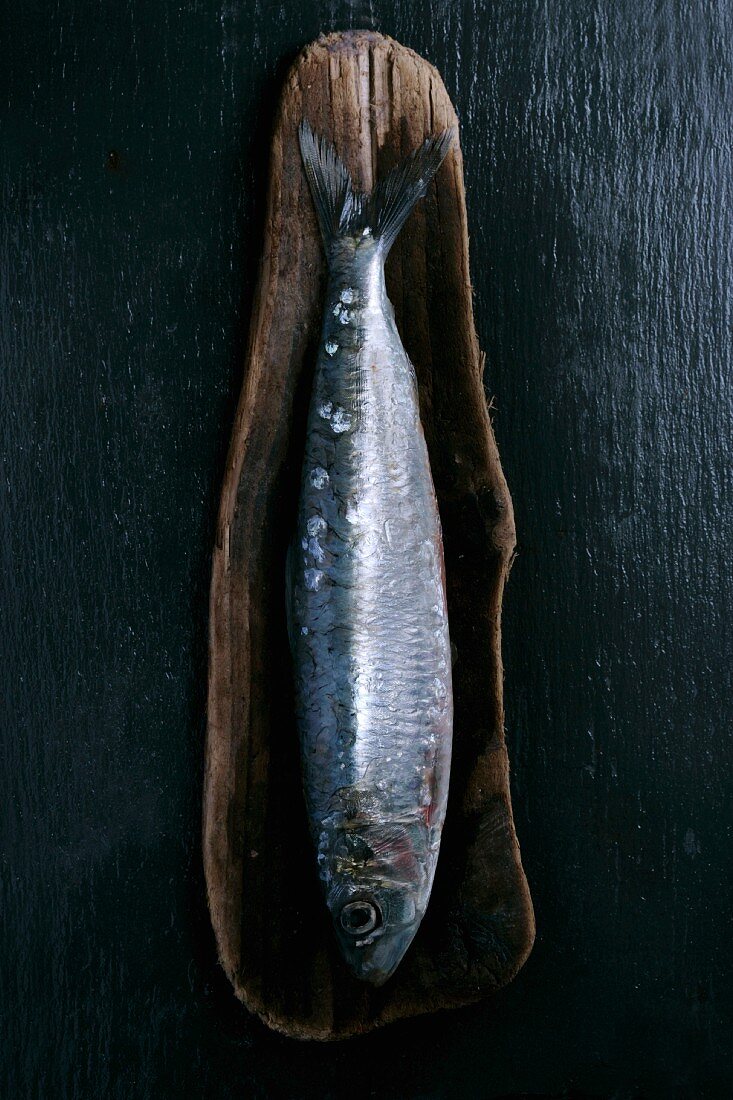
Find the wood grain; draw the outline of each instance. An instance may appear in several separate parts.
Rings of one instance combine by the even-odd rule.
[[[472,1001],[510,981],[528,955],[534,936],[533,914],[512,821],[503,722],[500,604],[515,542],[512,506],[496,448],[482,384],[483,360],[474,330],[461,154],[456,147],[393,251],[386,277],[402,337],[418,374],[421,408],[444,530],[451,634],[455,649],[455,744],[448,815],[431,904],[415,942],[393,979],[378,991],[355,981],[338,958],[317,882],[304,819],[284,611],[284,557],[295,509],[305,413],[324,282],[324,262],[295,136],[302,117],[334,141],[359,186],[365,188],[431,133],[458,121],[437,70],[413,52],[374,32],[345,32],[321,38],[300,55],[285,82],[273,138],[264,246],[244,375],[225,476],[213,562],[210,608],[210,657],[203,845],[209,905],[221,962],[241,1001],[273,1028],[301,1037],[328,1039],[361,1033],[398,1018]]]

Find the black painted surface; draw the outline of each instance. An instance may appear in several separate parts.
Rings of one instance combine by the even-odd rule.
[[[731,974],[732,487],[731,252],[733,248],[731,4],[527,1],[277,5],[266,0],[124,0],[118,4],[27,2],[8,12],[2,73],[2,369],[3,937],[1,1094],[16,1097],[493,1097],[508,1094],[727,1098],[733,1092]],[[522,975],[493,1003],[395,1027],[369,1039],[329,1047],[300,1045],[269,1034],[235,1003],[215,964],[203,893],[199,846],[209,552],[256,271],[273,104],[287,63],[321,28],[376,25],[436,62],[462,119],[477,316],[505,469],[514,496],[520,545],[504,611],[508,734],[517,825],[537,911],[538,943]]]

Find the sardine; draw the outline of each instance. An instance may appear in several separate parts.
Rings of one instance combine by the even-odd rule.
[[[384,262],[394,239],[441,164],[453,140],[452,129],[430,138],[367,194],[357,192],[335,149],[302,122],[299,132],[301,151],[328,262],[326,303],[311,398],[296,531],[288,556],[288,618],[294,669],[305,800],[322,886],[343,957],[356,977],[380,986],[394,971],[414,937],[429,902],[446,809],[453,720],[451,662],[440,520],[420,416],[415,371],[400,341],[385,283]]]

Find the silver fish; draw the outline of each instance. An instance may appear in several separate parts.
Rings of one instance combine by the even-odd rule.
[[[309,413],[297,526],[288,561],[289,628],[294,664],[305,798],[321,882],[344,960],[358,978],[379,986],[394,972],[416,933],[429,901],[447,802],[453,715],[450,653],[440,521],[420,417],[415,373],[400,340],[385,285],[384,264],[389,248],[446,155],[454,136],[451,129],[429,139],[368,194],[357,193],[335,150],[303,123],[299,132],[303,161],[317,213],[329,270],[324,318]]]

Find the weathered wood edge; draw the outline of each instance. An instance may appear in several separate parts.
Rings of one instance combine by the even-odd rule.
[[[222,832],[224,819],[231,806],[235,778],[232,751],[232,682],[231,623],[246,624],[250,613],[248,591],[240,584],[232,596],[230,545],[233,519],[247,445],[257,407],[257,393],[268,380],[262,376],[266,366],[260,353],[275,306],[276,279],[272,277],[272,262],[278,255],[280,187],[282,180],[282,146],[275,141],[272,148],[271,181],[267,203],[265,240],[247,352],[243,386],[237,410],[227,462],[213,558],[210,609],[210,661],[204,804],[204,857],[208,899],[221,963],[241,1001],[273,1028],[286,1034],[317,1038],[334,1038],[333,1028],[305,1026],[269,1010],[261,995],[240,980],[238,968],[241,931],[237,931],[237,896],[242,893],[241,865],[231,859]],[[498,457],[483,390],[483,363],[472,322],[465,208],[461,212],[468,321],[470,332],[475,409],[482,412],[487,486],[477,486],[477,500],[482,488],[490,488],[490,513],[478,516],[498,562],[494,587],[490,595],[493,667],[489,690],[501,730],[476,767],[464,799],[465,806],[480,805],[482,792],[488,787],[502,792],[507,809],[505,844],[516,871],[519,908],[525,924],[512,965],[503,972],[497,986],[511,979],[531,951],[534,933],[532,908],[519,857],[508,797],[508,762],[503,741],[502,670],[500,646],[501,600],[514,549],[515,537],[511,501]],[[303,67],[312,61],[315,52],[354,47],[355,34],[327,36],[305,49],[290,71],[280,103],[275,133],[281,132],[289,96],[296,92]],[[420,1005],[392,1006],[365,1026],[373,1027],[408,1014],[467,1003],[486,994],[486,987],[426,996]],[[371,42],[378,38],[391,49],[413,56],[416,64],[429,69],[437,86],[443,87],[438,73],[421,58],[388,39],[366,33]],[[452,168],[457,177],[455,189],[463,204],[462,171],[458,152]]]

